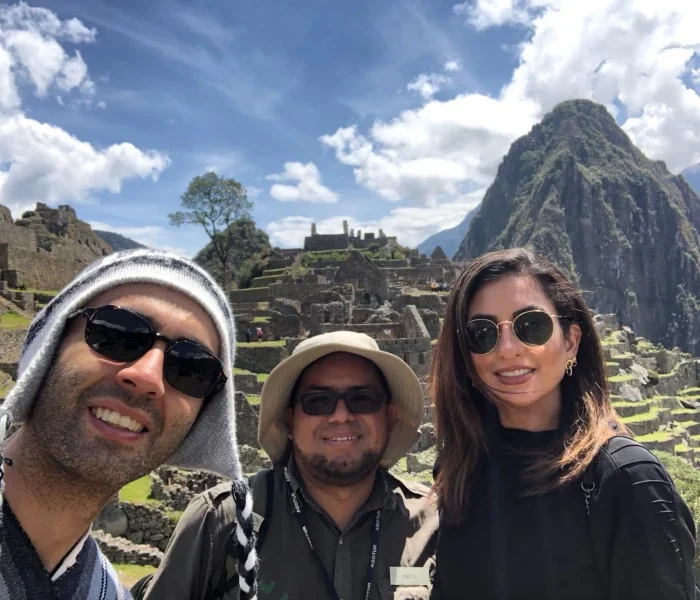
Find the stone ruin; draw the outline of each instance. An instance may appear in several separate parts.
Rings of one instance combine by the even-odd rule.
[[[42,203],[37,203],[35,210],[26,212],[21,220],[14,221],[8,208],[0,204],[0,280],[5,281],[8,288],[22,289],[59,290],[85,267],[96,259],[112,252],[111,247],[97,236],[88,224],[78,219],[74,210],[66,205],[53,209]]]

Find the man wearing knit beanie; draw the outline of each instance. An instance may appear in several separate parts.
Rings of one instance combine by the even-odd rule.
[[[62,290],[36,317],[28,332],[21,354],[16,385],[0,409],[0,442],[11,424],[22,426],[2,443],[0,470],[0,599],[111,600],[131,598],[129,592],[120,586],[115,573],[88,533],[93,519],[120,488],[162,464],[212,471],[231,478],[236,508],[235,546],[238,563],[240,598],[256,598],[256,570],[251,497],[242,477],[236,442],[232,372],[235,346],[234,320],[226,296],[208,274],[189,260],[166,253],[146,249],[114,253],[90,265]]]

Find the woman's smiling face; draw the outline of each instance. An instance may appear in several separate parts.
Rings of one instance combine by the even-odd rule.
[[[482,386],[488,387],[488,394],[497,405],[501,422],[504,426],[532,430],[550,429],[557,426],[561,403],[560,384],[564,375],[567,361],[575,357],[581,335],[580,326],[573,324],[566,336],[557,317],[553,317],[553,336],[542,346],[528,346],[517,338],[510,323],[501,324],[499,341],[494,350],[487,354],[470,354]],[[497,323],[512,322],[514,318],[528,310],[540,310],[555,316],[557,310],[536,279],[521,275],[504,275],[498,279],[485,284],[474,296],[469,308],[468,319],[485,318]]]

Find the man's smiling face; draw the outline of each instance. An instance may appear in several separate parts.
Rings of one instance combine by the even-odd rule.
[[[298,401],[287,410],[287,420],[294,449],[295,459],[303,471],[324,483],[334,485],[351,485],[360,481],[372,473],[379,463],[387,443],[391,424],[396,416],[396,406],[392,403],[383,403],[379,412],[368,414],[355,414],[349,411],[344,400],[340,398],[332,415],[306,415]],[[377,367],[367,359],[348,353],[334,353],[317,360],[304,371],[296,387],[296,396],[319,390],[329,390],[339,393],[344,393],[350,390],[365,390],[369,393],[385,395]]]
[[[117,488],[149,472],[168,458],[182,442],[197,418],[204,399],[189,396],[173,388],[164,380],[163,369],[165,342],[159,341],[143,356],[131,362],[114,362],[94,351],[84,342],[86,319],[76,318],[68,323],[59,351],[38,395],[36,404],[26,424],[41,441],[46,453],[60,468],[81,479]],[[133,310],[148,319],[156,330],[172,339],[189,338],[200,342],[217,356],[219,351],[219,338],[214,324],[202,307],[189,297],[170,289],[150,284],[126,284],[107,291],[88,302],[89,307],[113,305]]]

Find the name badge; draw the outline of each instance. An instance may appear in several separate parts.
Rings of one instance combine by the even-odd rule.
[[[396,586],[421,585],[430,585],[429,567],[390,567],[390,581],[391,585]]]
[[[264,517],[254,512],[253,512],[252,516],[253,518],[254,526],[254,530],[257,534],[258,533],[264,520]]]

